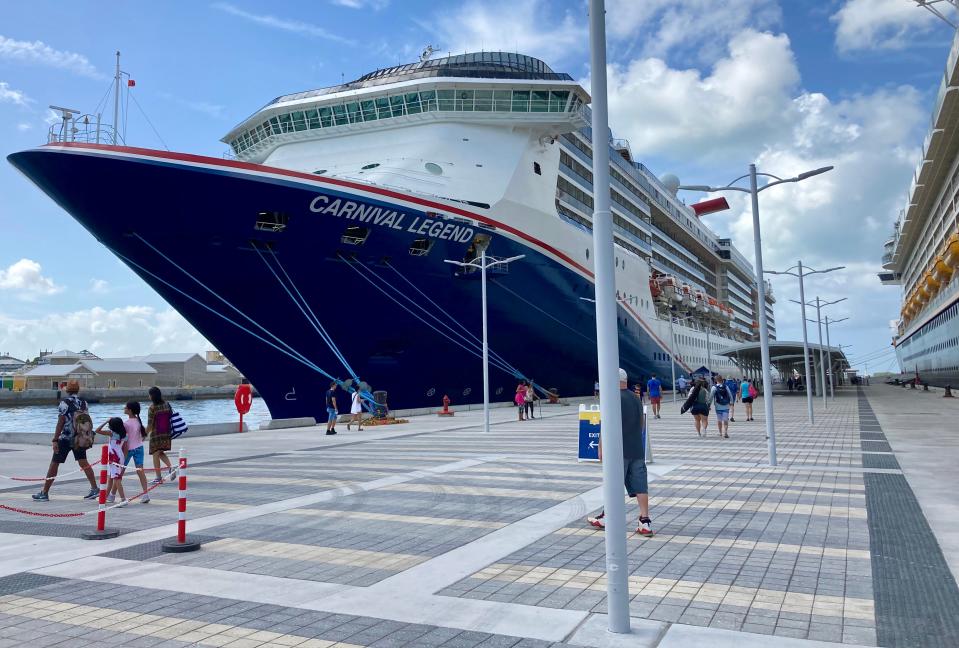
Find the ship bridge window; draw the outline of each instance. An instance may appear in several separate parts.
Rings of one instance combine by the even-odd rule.
[[[474,107],[476,111],[489,111],[493,110],[493,90],[476,90],[474,93]]]
[[[549,90],[540,91],[538,90],[531,93],[531,97],[530,112],[547,112],[549,103]]]
[[[422,111],[418,92],[408,93],[405,95],[407,111],[410,114],[415,114]]]
[[[348,226],[341,237],[341,241],[346,244],[353,245],[362,245],[368,237],[369,233],[369,228],[360,226]]]
[[[410,246],[409,253],[412,256],[426,256],[430,251],[434,242],[432,239],[424,238],[415,239]]]
[[[280,212],[258,212],[255,224],[254,229],[259,231],[280,232],[284,231],[288,223],[288,214]]]
[[[474,90],[463,90],[458,92],[458,95],[455,109],[459,111],[473,111],[474,107]]]
[[[514,90],[512,94],[512,112],[529,112],[529,107],[530,91],[518,91]]]

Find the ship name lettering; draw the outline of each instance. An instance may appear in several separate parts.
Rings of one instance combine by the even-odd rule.
[[[394,210],[388,210],[378,206],[366,205],[338,198],[332,200],[326,195],[317,195],[311,202],[309,207],[311,212],[331,215],[399,230],[404,230],[403,222],[407,214]],[[421,221],[419,216],[414,216],[406,231],[435,238],[460,242],[469,241],[473,236],[473,228],[426,218]]]

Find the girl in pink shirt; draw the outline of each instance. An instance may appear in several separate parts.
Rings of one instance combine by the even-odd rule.
[[[136,401],[131,401],[126,403],[124,411],[127,417],[124,422],[127,438],[127,445],[126,454],[123,461],[124,471],[132,457],[143,492],[148,489],[146,476],[143,469],[144,451],[144,440],[145,429],[140,416],[140,404]],[[140,501],[144,504],[151,502],[148,494],[144,494]]]

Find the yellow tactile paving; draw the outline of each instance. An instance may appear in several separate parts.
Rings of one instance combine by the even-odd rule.
[[[632,533],[630,537],[646,543],[673,543],[695,545],[708,547],[765,550],[784,553],[821,556],[833,558],[850,558],[866,560],[871,560],[871,551],[801,545],[716,538],[700,538],[692,536],[686,536],[658,535],[651,538],[644,538]],[[600,535],[604,532],[594,528],[563,528],[556,531],[556,535],[574,535],[581,536]]]
[[[0,596],[0,613],[20,617],[100,630],[188,642],[195,645],[216,647],[223,646],[247,647],[252,648],[262,646],[287,646],[299,648],[365,648],[354,644],[337,642],[289,634],[283,634],[230,625],[198,621],[175,617],[165,617],[153,614],[129,612],[117,609],[73,604],[14,595]],[[246,639],[241,643],[236,643],[241,639]]]
[[[810,614],[815,607],[816,613],[828,616],[874,620],[874,604],[872,600],[838,596],[816,595],[746,587],[706,583],[676,579],[630,576],[628,580],[631,595],[638,595],[755,607]],[[585,590],[606,591],[605,572],[586,570],[557,569],[545,567],[533,567],[498,562],[474,574],[471,578]]]
[[[507,522],[500,522],[451,518],[440,518],[436,517],[378,513],[359,511],[310,509],[292,509],[283,513],[298,515],[325,517],[347,518],[405,523],[460,527],[469,528],[485,528],[496,529],[508,526]]]
[[[227,538],[204,544],[204,551],[295,560],[397,571],[401,571],[429,560],[430,556],[425,556],[397,553],[391,553],[280,542]]]
[[[384,487],[377,490],[386,491],[421,492],[441,494],[469,495],[481,497],[502,497],[531,498],[555,500],[565,500],[575,496],[576,492],[560,492],[546,488],[538,490],[517,489],[493,487],[463,486],[457,486],[450,484],[431,484],[407,483]]]

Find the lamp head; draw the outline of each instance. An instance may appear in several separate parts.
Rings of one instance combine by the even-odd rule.
[[[833,166],[824,167],[802,173],[797,176],[797,180],[801,181],[806,179],[829,171],[833,169]]]
[[[704,192],[708,192],[712,191],[712,187],[705,185],[682,185],[677,188],[683,190]]]

